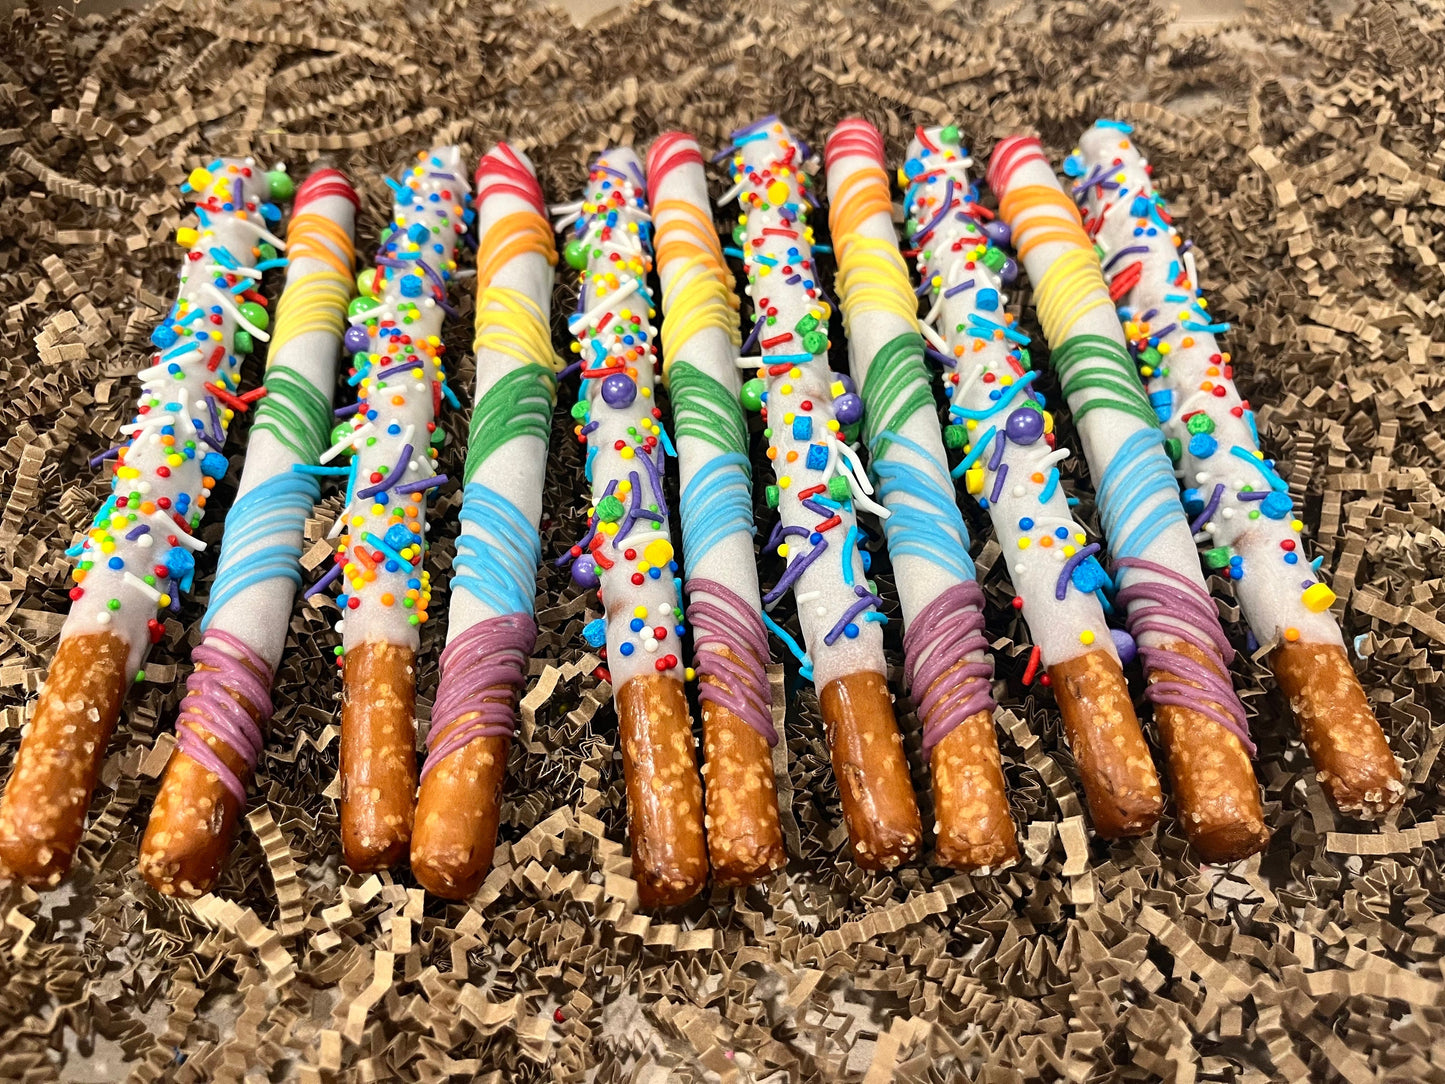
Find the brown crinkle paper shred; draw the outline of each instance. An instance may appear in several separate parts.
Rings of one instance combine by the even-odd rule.
[[[750,890],[717,890],[676,914],[640,914],[629,868],[611,692],[577,634],[597,609],[548,564],[539,576],[540,637],[511,760],[496,869],[468,905],[427,900],[405,875],[353,877],[337,869],[335,607],[298,604],[248,822],[217,894],[187,905],[154,896],[133,869],[208,585],[171,618],[112,747],[75,873],[55,892],[0,888],[0,1080],[660,1081],[1445,1080],[1440,675],[1445,659],[1445,439],[1436,420],[1444,400],[1445,20],[1426,4],[1263,3],[1209,34],[1173,25],[1163,10],[1122,0],[1030,7],[809,0],[791,6],[650,2],[578,29],[563,16],[516,4],[171,2],[112,18],[18,11],[0,27],[0,756],[7,770],[67,606],[65,548],[88,523],[107,486],[85,460],[116,442],[151,329],[174,290],[181,179],[220,153],[345,168],[362,192],[361,246],[369,251],[389,209],[384,177],[429,143],[459,139],[474,157],[501,137],[534,155],[550,200],[576,198],[591,151],[682,126],[716,149],[733,126],[775,110],[815,144],[842,116],[859,111],[883,129],[895,163],[915,122],[957,122],[977,152],[1016,130],[1039,133],[1058,162],[1097,115],[1131,120],[1196,251],[1269,451],[1278,457],[1335,589],[1352,654],[1413,787],[1405,807],[1383,828],[1343,820],[1325,805],[1267,670],[1244,654],[1234,670],[1254,722],[1273,840],[1266,854],[1229,869],[1199,868],[1170,820],[1148,838],[1109,845],[1090,838],[1048,690],[1021,684],[1028,646],[994,545],[971,507],[997,658],[1001,742],[1025,859],[1001,877],[964,877],[924,864],[876,877],[850,863],[816,708],[791,662],[774,676],[775,704],[790,706],[779,762],[791,863],[785,876]],[[542,539],[554,556],[579,533],[585,510],[568,393],[556,419]],[[459,495],[437,500],[432,566],[444,615]],[[444,629],[426,625],[419,686],[425,725]],[[457,389],[471,386],[469,317],[447,329]],[[456,477],[466,417],[452,411],[442,467]],[[893,659],[899,658],[896,594],[879,553]],[[915,783],[928,795],[916,720],[907,716]],[[1237,644],[1245,637],[1225,582],[1215,585]],[[330,494],[311,527],[320,541],[340,504]],[[229,491],[202,532],[214,548]]]

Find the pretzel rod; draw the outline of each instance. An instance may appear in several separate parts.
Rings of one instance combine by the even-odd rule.
[[[1086,132],[1064,169],[1078,178],[1073,194],[1087,214],[1086,229],[1095,238],[1129,344],[1168,440],[1166,447],[1183,477],[1185,508],[1210,568],[1228,575],[1255,640],[1270,647],[1270,656],[1325,791],[1345,812],[1380,816],[1404,798],[1400,768],[1348,661],[1340,628],[1329,608],[1336,596],[1316,575],[1317,564],[1305,560],[1301,530],[1286,484],[1260,450],[1253,412],[1234,386],[1230,354],[1221,350],[1215,336],[1229,327],[1211,315],[1199,289],[1192,252],[1168,217],[1165,202],[1152,186],[1149,165],[1129,138],[1129,125],[1100,120]]]
[[[515,704],[537,636],[532,604],[542,547],[538,531],[557,370],[562,367],[551,346],[549,318],[556,252],[543,198],[530,162],[503,142],[483,156],[475,176],[479,236],[475,332],[476,383],[449,613],[448,634],[422,774],[411,852],[412,872],[427,891],[453,900],[471,896],[491,869],[500,813],[500,798],[515,719]]]
[[[212,889],[224,865],[271,714],[271,684],[282,654],[298,585],[305,524],[321,491],[315,461],[330,440],[332,395],[347,307],[353,293],[353,227],[359,201],[345,176],[333,169],[310,175],[297,192],[290,225],[286,285],[278,304],[265,375],[266,395],[257,408],[235,501],[226,518],[222,547],[198,646],[192,652],[193,669],[177,721],[177,747],[168,762],[141,846],[138,865],[147,880],[164,895],[197,896]]]
[[[754,529],[747,425],[740,405],[738,301],[713,223],[701,152],[692,137],[675,131],[660,136],[649,151],[647,166],[665,316],[663,372],[671,400],[681,482],[680,512],[689,618],[693,631],[704,735],[704,765],[707,839],[714,878],[720,884],[749,883],[786,864],[770,748],[779,740],[772,717],[766,668],[769,658],[753,544]]]
[[[1017,266],[991,238],[1006,238],[1007,226],[987,220],[967,171],[973,162],[960,144],[956,127],[917,129],[899,180],[905,184],[906,231],[917,252],[923,297],[931,299],[928,319],[950,402],[945,442],[965,452],[954,473],[989,514],[1016,593],[1013,605],[1022,611],[1035,644],[1030,670],[1041,660],[1061,711],[1096,829],[1104,836],[1131,835],[1147,829],[1157,819],[1163,800],[1120,665],[1119,646],[1132,658],[1133,641],[1123,631],[1111,636],[1099,597],[1108,578],[1071,511],[1059,468],[1069,451],[1056,446],[1052,420],[1030,370],[1027,336],[1013,327],[1002,288],[1016,279]],[[1048,673],[1056,668],[1067,679],[1054,683]]]
[[[987,177],[1000,199],[1000,214],[1033,281],[1039,316],[1095,482],[1096,498],[1115,570],[1115,603],[1123,609],[1148,677],[1147,695],[1155,706],[1181,824],[1199,854],[1210,861],[1230,861],[1258,851],[1267,841],[1245,712],[1230,684],[1227,663],[1234,656],[1201,573],[1155,413],[1135,372],[1091,243],[1036,140],[1015,138],[999,143],[992,156]]]
[[[389,868],[408,851],[417,781],[415,746],[415,668],[420,626],[427,618],[431,582],[425,566],[427,494],[447,480],[434,469],[435,447],[445,436],[434,421],[443,399],[456,406],[442,363],[444,348],[439,334],[447,314],[454,314],[446,289],[456,268],[455,247],[473,218],[459,147],[449,146],[423,152],[400,183],[387,179],[395,194],[393,216],[372,269],[357,277],[362,296],[353,301],[344,346],[354,354],[348,383],[359,386],[358,410],[335,433],[336,442],[320,456],[324,464],[343,453],[352,455],[345,507],[335,526],[341,533],[335,561],[341,578],[343,698],[341,728],[341,827],[344,860],[356,872]]]
[[[93,466],[115,459],[112,491],[83,540],[66,552],[79,561],[73,573],[72,604],[50,670],[0,804],[0,868],[28,882],[55,885],[70,866],[104,755],[129,686],[143,677],[142,667],[150,646],[164,636],[163,613],[179,611],[181,593],[190,587],[202,542],[194,536],[215,482],[228,468],[222,451],[233,405],[247,406],[238,396],[240,359],[268,336],[267,302],[256,289],[265,270],[285,264],[278,254],[285,246],[265,225],[279,221],[280,213],[268,200],[290,198],[291,181],[283,172],[261,173],[251,160],[225,159],[192,171],[181,192],[194,200],[200,228],[181,227],[176,239],[188,247],[175,306],[152,334],[151,363],[137,375],[142,388],[125,443],[95,459]]]
[[[886,682],[879,598],[859,549],[855,504],[887,518],[889,511],[868,498],[874,492],[843,429],[861,418],[861,404],[849,379],[832,373],[827,364],[829,304],[817,279],[807,209],[812,200],[805,164],[809,151],[773,116],[733,133],[733,189],[742,211],[737,232],[754,312],[753,341],[763,356],[744,356],[737,364],[759,370],[744,390],[744,401],[762,402],[776,481],[767,491],[768,505],[779,509],[780,521],[767,543],[789,562],[781,580],[762,599],[770,607],[792,588],[807,652],[803,651],[769,618],[769,625],[799,658],[802,672],[817,688],[854,857],[864,868],[891,869],[915,856],[923,830]]]
[[[656,342],[651,320],[656,313],[645,279],[652,267],[645,178],[638,158],[628,147],[606,151],[592,166],[566,257],[581,276],[577,310],[567,320],[580,361],[581,386],[574,414],[578,439],[587,444],[586,473],[592,496],[586,535],[557,563],[571,562],[572,580],[584,588],[598,588],[606,614],[587,625],[587,642],[605,650],[615,696],[628,797],[633,872],[643,906],[683,903],[702,890],[708,871],[701,783],[683,683],[682,638],[685,630],[663,479],[670,442],[654,399]]]
[[[883,525],[903,610],[905,667],[923,727],[923,745],[931,764],[939,863],[966,870],[991,869],[1017,860],[1018,854],[993,723],[992,664],[984,634],[983,597],[969,553],[970,539],[955,499],[926,370],[915,295],[897,244],[881,134],[865,120],[844,120],[828,137],[825,152],[831,231],[838,268],[836,284],[848,336],[851,370],[864,402],[863,433],[880,499],[891,514]]]

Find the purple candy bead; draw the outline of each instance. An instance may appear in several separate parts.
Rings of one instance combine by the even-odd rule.
[[[622,408],[628,406],[637,398],[637,386],[631,378],[621,373],[615,373],[603,378],[601,388],[601,396],[606,403],[615,408]]]
[[[857,390],[854,382],[849,374],[838,372],[832,372],[832,378],[843,385],[844,393],[853,393]]]
[[[370,335],[364,325],[353,325],[346,330],[344,337],[344,347],[350,353],[354,354],[366,350],[370,342]]]
[[[1018,263],[1011,257],[1006,259],[999,272],[1001,282],[1005,285],[1010,285],[1014,283],[1018,276]]]
[[[837,397],[834,401],[835,416],[842,425],[852,425],[862,420],[864,409],[864,404],[860,397],[851,391]]]
[[[1020,407],[1009,414],[1006,424],[1007,438],[1014,443],[1027,446],[1036,442],[1044,434],[1044,419],[1039,412],[1028,407]]]
[[[1116,628],[1110,628],[1110,634],[1122,665],[1126,666],[1131,664],[1137,656],[1137,646],[1135,641],[1128,631]]]
[[[585,553],[573,561],[571,568],[571,578],[576,585],[585,589],[596,589],[600,584],[600,580],[593,557]]]
[[[995,219],[982,224],[982,228],[986,236],[995,244],[1004,245],[1008,244],[1011,238],[1011,229],[1007,223],[1000,220]]]

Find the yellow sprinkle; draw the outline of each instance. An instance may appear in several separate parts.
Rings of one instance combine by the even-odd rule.
[[[1031,540],[1026,537],[1020,537],[1017,544],[1020,550],[1026,549],[1031,545]]]
[[[1092,645],[1095,641],[1095,633],[1091,630],[1084,630],[1079,637],[1081,643],[1087,646]]]
[[[1312,612],[1319,613],[1328,609],[1336,599],[1335,593],[1326,585],[1322,583],[1315,583],[1305,590],[1302,595],[1302,603]]]

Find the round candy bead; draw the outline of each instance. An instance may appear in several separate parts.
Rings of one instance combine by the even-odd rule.
[[[568,265],[577,270],[583,270],[587,267],[588,257],[587,245],[581,240],[574,238],[566,243],[564,250],[564,257]]]
[[[861,421],[864,411],[864,405],[862,399],[856,393],[846,392],[834,400],[835,415],[840,423],[844,425],[852,425]]]
[[[350,421],[344,419],[334,427],[331,433],[331,444],[336,444],[348,438],[353,433],[353,427]],[[348,445],[340,454],[344,456],[352,454],[354,449]]]
[[[1011,229],[1008,224],[996,219],[983,223],[982,228],[986,236],[993,242],[1000,245],[1008,244],[1011,238]]]
[[[1111,627],[1110,634],[1122,665],[1130,665],[1137,656],[1137,645],[1133,637],[1125,630]]]
[[[598,575],[594,559],[589,555],[584,554],[576,559],[571,565],[571,578],[576,585],[585,589],[596,589],[600,584],[600,579]]]
[[[1006,285],[1010,285],[1014,283],[1018,276],[1018,264],[1012,257],[1006,258],[999,272],[1001,282]]]
[[[766,391],[766,382],[759,378],[754,378],[745,382],[741,388],[740,401],[745,408],[751,411],[757,411],[761,409],[763,401],[763,396]]]
[[[622,408],[628,406],[637,398],[637,384],[629,377],[620,373],[614,373],[604,378],[600,389],[603,400],[609,405],[615,408]]]
[[[263,306],[254,302],[244,302],[239,307],[239,312],[246,320],[257,328],[263,331],[267,329],[270,321],[269,314]]]
[[[273,170],[266,173],[269,198],[273,200],[287,200],[293,197],[295,187],[294,182],[288,173],[283,170]]]
[[[1008,439],[1017,444],[1030,445],[1036,442],[1044,433],[1044,419],[1039,412],[1027,407],[1021,407],[1012,411],[1007,418],[1006,427]]]
[[[361,325],[352,325],[346,331],[344,337],[344,347],[349,352],[355,354],[366,350],[370,343],[370,336],[366,328]]]

